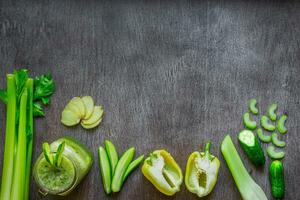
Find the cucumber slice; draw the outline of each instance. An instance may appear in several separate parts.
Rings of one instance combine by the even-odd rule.
[[[86,111],[85,106],[83,100],[79,97],[75,97],[71,99],[69,103],[75,105],[73,106],[77,107],[78,111],[79,111],[81,119],[82,118],[84,118],[86,114]]]
[[[73,112],[73,111],[66,109],[64,109],[62,113],[61,119],[61,123],[67,126],[72,126],[77,125],[80,121],[80,116]]]
[[[287,119],[287,115],[282,115],[279,119],[277,123],[277,127],[278,131],[282,134],[285,134],[287,132],[287,128],[285,127],[285,123]]]
[[[238,138],[239,142],[241,145],[244,151],[252,163],[256,166],[261,166],[265,164],[265,157],[263,151],[259,142],[257,138],[253,133],[252,131],[248,130],[243,130],[239,133]]]
[[[261,141],[265,143],[269,143],[271,140],[271,136],[269,135],[265,135],[262,129],[260,127],[258,130],[257,128],[257,133],[258,137],[260,140]]]
[[[41,189],[51,194],[58,194],[63,192],[71,188],[76,178],[75,168],[72,162],[67,157],[63,156],[60,167],[54,167],[48,163],[44,157],[43,157],[36,163],[35,168],[36,173],[34,178],[41,187]]]
[[[271,132],[275,130],[275,126],[271,123],[270,122],[267,116],[263,115],[260,119],[260,123],[262,127],[266,130]]]
[[[272,159],[283,159],[285,156],[285,152],[283,151],[276,151],[274,146],[273,145],[269,145],[267,148],[267,152],[268,156]]]
[[[251,130],[255,129],[257,126],[256,121],[255,121],[250,118],[250,114],[251,113],[247,112],[243,114],[243,122],[246,128],[250,129]]]
[[[93,124],[91,124],[87,125],[83,123],[83,120],[81,123],[82,127],[86,129],[90,129],[94,128],[99,125],[102,121],[103,118],[100,118],[98,121]]]
[[[272,133],[272,143],[276,146],[281,148],[285,147],[286,143],[285,141],[281,141],[278,137],[278,134],[276,133]]]
[[[102,118],[104,111],[103,107],[101,106],[95,106],[93,112],[93,113],[89,119],[83,120],[82,119],[82,124],[87,125],[91,125],[96,123]]]
[[[90,96],[85,96],[81,98],[84,104],[86,112],[85,115],[83,119],[89,119],[93,113],[94,109],[94,102],[92,97]]]

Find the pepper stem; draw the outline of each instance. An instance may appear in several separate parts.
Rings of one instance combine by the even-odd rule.
[[[206,143],[204,151],[205,152],[205,156],[209,156],[210,154],[211,141],[210,141]]]

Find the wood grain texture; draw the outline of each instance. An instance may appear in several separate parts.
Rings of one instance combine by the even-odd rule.
[[[58,88],[47,111],[47,118],[35,120],[35,130],[34,159],[40,154],[42,141],[52,141],[64,135],[72,136],[80,140],[94,152],[95,162],[90,173],[74,193],[64,198],[48,197],[44,199],[70,199],[75,200],[90,199],[139,199],[143,200],[168,199],[198,199],[187,191],[184,185],[179,193],[173,197],[167,197],[158,192],[142,175],[138,169],[129,178],[120,193],[109,196],[104,195],[98,166],[97,147],[106,139],[113,140],[120,152],[131,146],[135,146],[138,154],[147,154],[154,149],[165,148],[174,156],[184,171],[187,158],[190,153],[203,147],[208,139],[213,141],[212,152],[221,159],[219,178],[215,189],[207,199],[241,199],[220,152],[220,143],[227,132],[234,137],[242,127],[241,115],[247,108],[247,101],[253,97],[257,97],[261,111],[265,112],[268,105],[273,102],[278,102],[280,113],[287,112],[289,116],[288,123],[289,133],[284,137],[287,142],[285,163],[286,199],[298,199],[300,195],[299,187],[300,183],[300,136],[300,96],[299,92],[300,80],[300,3],[291,1],[147,1],[58,1],[16,1],[2,0],[0,4],[0,86],[5,88],[5,75],[17,67],[27,67],[33,75],[52,72]],[[105,105],[105,119],[98,129],[87,131],[79,127],[67,128],[60,124],[60,114],[68,99],[78,95],[92,95],[98,104]],[[271,199],[267,170],[268,162],[264,169],[256,170],[237,146],[247,168],[257,182]],[[0,158],[2,162],[5,121],[5,106],[0,104]],[[39,199],[34,181],[32,181],[30,199],[34,200]]]

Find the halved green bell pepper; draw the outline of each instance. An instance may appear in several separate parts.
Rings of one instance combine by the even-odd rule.
[[[219,159],[211,154],[210,155],[210,150],[211,142],[208,142],[205,146],[205,150],[204,152],[200,152],[196,151],[191,154],[187,162],[185,178],[185,184],[188,190],[193,193],[197,194],[199,197],[203,197],[209,194],[213,189],[215,185],[217,180],[220,163]]]
[[[167,151],[163,150],[157,150],[152,153],[151,153],[149,157],[145,159],[144,163],[142,167],[142,172],[147,179],[161,192],[167,195],[171,196],[173,195],[180,190],[180,185],[182,184],[183,178],[182,172],[180,168],[176,162],[171,155]]]

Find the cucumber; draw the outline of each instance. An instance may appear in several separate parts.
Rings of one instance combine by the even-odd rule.
[[[252,131],[248,130],[243,130],[239,133],[238,138],[239,142],[241,145],[244,151],[252,163],[256,166],[261,166],[265,164],[265,157],[263,151],[259,142],[257,138],[253,133]]]
[[[269,168],[269,174],[271,186],[272,196],[276,199],[281,199],[284,197],[285,189],[284,174],[284,170],[282,162],[278,160],[276,160],[272,162]]]

